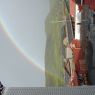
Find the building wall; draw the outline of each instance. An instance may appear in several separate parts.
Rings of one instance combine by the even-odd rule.
[[[93,50],[93,56],[92,63],[89,63],[92,67],[89,73],[90,75],[91,84],[94,85],[95,85],[95,78],[92,76],[95,76],[95,25],[93,19],[94,21],[93,17],[94,11],[90,10],[86,5],[85,7],[85,21],[86,19],[85,25],[86,31],[86,35],[88,35],[89,39],[89,40],[92,44]],[[88,53],[90,51],[89,49]],[[90,55],[89,54],[89,56],[90,56]],[[88,57],[88,59],[89,59],[89,58]]]

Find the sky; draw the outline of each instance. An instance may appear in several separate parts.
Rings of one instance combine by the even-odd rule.
[[[0,0],[0,79],[4,85],[10,87],[15,86],[19,86],[24,87],[22,86],[28,87],[26,86],[35,87],[45,86],[45,76],[44,69],[45,62],[44,64],[45,46],[46,42],[45,27],[45,19],[49,12],[49,0]]]

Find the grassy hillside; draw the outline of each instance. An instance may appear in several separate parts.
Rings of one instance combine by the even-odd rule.
[[[63,22],[59,22],[57,21],[61,21],[65,19],[66,13],[67,11],[65,7],[64,6],[64,0],[51,0],[50,3],[51,3],[50,12],[48,16],[47,15],[46,24],[46,33],[47,39],[46,44],[45,59],[46,76],[46,86],[63,86],[64,84],[64,70],[63,63],[64,65],[63,60],[63,53],[65,56],[64,48],[62,44],[62,41],[65,35],[64,32],[65,34],[64,29],[65,23]]]

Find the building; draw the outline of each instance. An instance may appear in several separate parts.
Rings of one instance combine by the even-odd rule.
[[[84,87],[71,87],[73,88],[69,87],[51,87],[39,88],[35,88],[29,87],[31,88],[27,87],[20,87],[6,88],[3,94],[4,95],[95,95],[95,87],[91,86],[92,87],[86,86],[82,86]]]

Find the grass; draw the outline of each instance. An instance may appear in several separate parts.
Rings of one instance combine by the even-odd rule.
[[[64,76],[63,57],[62,53],[63,51],[62,42],[64,35],[61,34],[64,34],[64,23],[60,23],[56,21],[60,21],[64,19],[64,16],[66,16],[67,12],[65,8],[66,13],[62,10],[64,10],[64,5],[63,1],[65,0],[51,0],[52,2],[51,7],[52,6],[53,3],[53,7],[50,8],[52,9],[51,10],[48,16],[47,15],[46,24],[46,31],[47,39],[46,44],[45,59],[46,76],[46,86],[63,86],[64,84]]]

